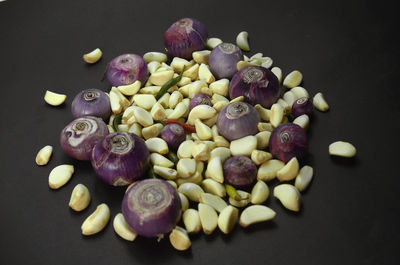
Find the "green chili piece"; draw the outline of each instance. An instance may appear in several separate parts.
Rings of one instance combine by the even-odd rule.
[[[115,131],[116,132],[118,132],[118,126],[121,122],[123,114],[124,113],[119,113],[121,114],[116,115],[113,120],[113,123],[112,124]]]
[[[147,172],[147,178],[157,178],[156,174],[155,173],[152,166],[150,166]]]
[[[168,90],[169,89],[174,86],[181,80],[185,67],[184,66],[180,74],[176,77],[166,82],[160,89],[156,96],[156,100],[160,99]]]
[[[179,160],[179,159],[175,153],[171,151],[169,151],[167,155],[170,160],[175,164],[177,164]]]
[[[105,79],[106,75],[109,65],[109,63],[107,64],[102,76],[101,81],[101,82]]]
[[[233,200],[239,201],[244,199],[246,198],[243,198],[239,195],[237,191],[232,185],[226,184],[225,185],[226,191],[230,198],[235,199]]]

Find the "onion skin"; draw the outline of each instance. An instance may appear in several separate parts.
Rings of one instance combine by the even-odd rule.
[[[226,138],[227,140],[231,141],[250,135],[254,135],[259,132],[257,126],[260,121],[259,113],[250,104],[243,102],[235,102],[229,104],[219,112],[217,120],[217,126],[219,134]]]
[[[297,124],[287,123],[279,126],[272,131],[269,142],[269,149],[272,155],[276,158],[286,163],[292,158],[295,157],[300,160],[305,155],[307,148],[308,143],[307,140],[307,136],[304,130]]]
[[[253,183],[257,176],[257,168],[252,160],[245,156],[235,156],[230,158],[226,161],[223,166],[224,176],[225,182],[233,186],[238,187],[245,187]]]
[[[162,129],[161,134],[161,138],[165,140],[170,148],[175,151],[179,148],[179,146],[182,142],[186,140],[186,136],[184,128],[181,125],[172,123],[174,124],[168,124]]]
[[[72,113],[75,118],[86,116],[93,116],[102,118],[105,122],[110,117],[112,112],[109,98],[104,92],[98,89],[93,88],[84,90],[77,94],[72,102],[71,109]]]
[[[252,105],[261,104],[264,108],[269,108],[277,101],[279,96],[280,90],[279,82],[276,76],[268,69],[263,67],[257,66],[249,66],[242,69],[235,74],[232,79],[229,86],[229,95],[231,99],[241,96],[244,96],[244,101]]]
[[[112,86],[116,86],[127,85],[131,84],[138,80],[143,84],[147,81],[148,75],[147,64],[141,56],[134,54],[123,54],[110,61],[107,70],[106,76]]]
[[[127,185],[140,178],[146,171],[149,165],[150,156],[144,140],[132,133],[118,132],[110,134],[97,143],[92,152],[91,159],[92,166],[97,175],[107,184],[115,186],[122,186]]]
[[[189,109],[190,111],[195,107],[198,105],[207,105],[212,106],[212,102],[210,97],[208,95],[204,94],[197,94],[190,100]]]
[[[218,79],[226,78],[230,80],[237,71],[237,63],[244,59],[243,55],[240,49],[236,45],[229,43],[221,43],[213,49],[209,57],[209,62],[210,69],[214,76]]]
[[[122,202],[122,212],[125,219],[129,226],[138,234],[145,237],[160,237],[164,234],[168,233],[174,229],[180,217],[181,211],[181,204],[179,196],[175,188],[166,181],[158,179],[145,179],[134,184],[126,193]]]
[[[182,18],[171,25],[167,30],[164,35],[164,43],[166,48],[170,54],[174,57],[178,57],[186,59],[190,59],[192,56],[192,52],[205,49],[208,36],[208,33],[204,25],[199,21],[195,19],[191,18]]]
[[[313,103],[308,98],[304,97],[298,99],[293,103],[292,110],[292,114],[294,118],[295,118],[304,114],[308,115],[309,117],[312,113],[313,109]]]
[[[89,160],[90,158],[93,147],[104,137],[109,134],[107,126],[101,118],[91,116],[87,116],[76,119],[67,125],[62,131],[60,135],[60,140],[61,146],[65,152],[70,156],[78,160]]]

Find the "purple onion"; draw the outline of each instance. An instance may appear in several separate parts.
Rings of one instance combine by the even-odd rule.
[[[170,148],[175,151],[179,148],[179,146],[182,142],[186,140],[186,135],[184,129],[181,125],[177,124],[168,124],[162,129],[161,134],[161,138],[165,140]]]
[[[260,104],[266,108],[270,108],[278,99],[280,91],[279,81],[278,80],[274,73],[273,73],[268,69],[263,67],[257,66],[249,66],[242,69],[235,74],[232,79],[229,86],[229,95],[231,99],[241,96],[244,96],[245,101],[252,105]]]
[[[128,185],[142,176],[149,166],[149,152],[145,143],[144,140],[132,133],[120,132],[116,132],[108,135],[95,145],[91,157],[92,166],[97,175],[105,182],[110,185],[119,186]]]
[[[197,94],[190,100],[189,109],[192,110],[195,106],[200,105],[207,105],[212,106],[211,98],[208,95],[204,94]]]
[[[138,80],[143,84],[147,81],[148,75],[147,64],[141,56],[134,54],[123,54],[111,60],[108,66],[106,75],[108,79],[112,86],[118,86],[131,84]]]
[[[217,119],[217,126],[219,134],[220,134],[228,140],[231,141],[250,135],[258,134],[258,130],[257,126],[260,121],[259,113],[250,104],[243,102],[235,102],[229,104],[224,108],[220,112]]]
[[[138,234],[145,237],[159,237],[173,230],[179,219],[181,211],[181,204],[179,196],[175,188],[166,181],[158,179],[145,179],[134,184],[126,193],[122,202],[122,212],[125,219],[129,226]]]
[[[224,163],[223,168],[225,182],[233,186],[238,187],[244,187],[250,185],[256,179],[257,175],[257,169],[256,165],[252,161],[252,160],[245,156],[235,156],[230,158]]]
[[[237,63],[244,59],[243,55],[240,49],[236,45],[229,43],[221,43],[213,49],[209,57],[208,63],[211,71],[217,79],[228,78],[226,79],[231,79],[233,75],[237,72]]]
[[[308,115],[309,117],[312,113],[313,109],[313,103],[307,97],[304,97],[297,99],[294,103],[292,107],[292,114],[294,118],[295,118],[304,114]]]
[[[108,135],[109,131],[107,126],[101,118],[91,116],[87,116],[76,119],[67,125],[62,131],[60,136],[60,140],[61,146],[66,153],[70,156],[76,159],[81,160],[89,160],[93,147],[104,137]]]
[[[84,90],[77,94],[72,102],[72,106],[71,106],[73,117],[77,118],[85,116],[93,116],[102,118],[103,120],[107,120],[110,116],[112,112],[109,97],[102,91],[98,89],[93,88]]]
[[[307,148],[307,136],[304,130],[298,125],[290,123],[286,123],[279,126],[272,131],[269,142],[269,148],[272,155],[276,158],[286,163],[292,158],[295,157],[300,160],[305,155]]]
[[[190,59],[192,56],[192,52],[205,49],[208,36],[207,30],[203,24],[199,21],[195,19],[191,18],[184,18],[179,20],[170,26],[167,30],[164,35],[164,43],[166,48],[170,54],[174,57],[180,57],[186,59]]]

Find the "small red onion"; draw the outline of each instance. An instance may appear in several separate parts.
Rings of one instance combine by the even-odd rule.
[[[218,131],[222,136],[231,141],[250,135],[255,135],[258,131],[257,125],[261,121],[258,112],[250,104],[243,102],[235,102],[229,104],[224,108],[220,112],[217,119],[217,125]]]
[[[91,116],[87,116],[76,119],[67,125],[62,131],[60,136],[60,140],[61,146],[66,153],[70,156],[76,159],[81,160],[89,160],[93,147],[104,137],[109,133],[108,127],[101,118]]]
[[[189,109],[192,110],[195,106],[200,105],[207,105],[212,106],[211,98],[208,95],[204,94],[197,94],[190,100]]]
[[[109,97],[102,91],[98,89],[93,88],[84,90],[77,94],[72,102],[71,110],[74,117],[77,118],[85,116],[93,116],[102,118],[103,120],[107,120],[110,116],[112,112]]]
[[[280,90],[279,82],[276,76],[268,69],[263,67],[257,66],[249,66],[242,69],[235,74],[232,79],[229,86],[229,95],[231,99],[241,96],[244,96],[244,100],[252,105],[260,104],[266,108],[270,108],[277,100],[279,96]]]
[[[149,165],[149,152],[144,141],[144,140],[132,133],[120,132],[116,132],[108,135],[95,145],[91,157],[92,166],[97,175],[105,182],[110,185],[117,186],[127,185],[140,178],[146,171]]]
[[[243,55],[240,49],[236,45],[229,43],[221,43],[213,49],[209,57],[208,64],[209,62],[210,69],[214,76],[220,79],[224,78],[231,79],[233,75],[237,72],[237,63],[243,59]]]
[[[181,125],[172,123],[173,124],[168,124],[162,129],[161,134],[161,138],[165,140],[170,148],[175,151],[179,148],[179,146],[182,142],[186,140],[186,135],[184,129]]]
[[[286,163],[292,158],[295,157],[300,160],[305,155],[307,148],[307,136],[304,130],[298,125],[290,123],[286,123],[279,126],[272,131],[269,142],[269,148],[272,155],[276,158]]]
[[[308,115],[309,117],[312,113],[313,109],[313,103],[307,97],[304,97],[297,99],[294,103],[292,107],[292,114],[294,118],[295,118],[304,114]]]
[[[162,235],[172,231],[178,222],[181,212],[181,204],[179,196],[175,188],[166,181],[158,179],[145,179],[134,184],[126,193],[122,202],[122,212],[125,219],[129,226],[138,234],[145,237],[162,237]]]
[[[184,18],[179,20],[170,26],[167,30],[164,35],[164,43],[166,48],[170,54],[174,57],[180,57],[186,59],[190,59],[192,56],[192,52],[205,49],[206,43],[208,36],[207,30],[203,24],[199,21],[195,19],[191,18]]]
[[[256,179],[257,175],[257,169],[256,165],[252,161],[252,160],[245,156],[235,156],[230,158],[225,162],[223,166],[224,176],[225,182],[236,187],[244,187],[250,185]]]
[[[118,86],[131,84],[138,80],[143,84],[147,81],[148,75],[147,64],[141,56],[134,54],[123,54],[111,60],[108,66],[106,75],[108,79],[112,86]]]

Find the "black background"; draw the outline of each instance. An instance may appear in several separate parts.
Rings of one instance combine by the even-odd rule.
[[[0,125],[1,129],[0,146],[1,175],[0,180],[0,264],[218,264],[353,264],[398,264],[399,220],[399,130],[399,85],[398,14],[391,2],[379,1],[125,1],[27,1],[10,0],[0,3],[0,80],[1,94]],[[114,232],[111,224],[97,236],[85,237],[80,234],[81,223],[100,203],[105,202],[111,207],[112,217],[119,212],[124,189],[108,187],[95,177],[89,163],[74,161],[64,154],[58,142],[59,132],[72,118],[70,111],[71,100],[80,90],[95,87],[108,91],[111,87],[100,79],[107,62],[118,55],[129,52],[141,55],[148,51],[163,51],[163,35],[168,26],[181,17],[194,17],[205,23],[210,35],[232,43],[241,30],[249,31],[251,54],[261,52],[274,59],[274,65],[281,67],[285,74],[297,68],[304,74],[304,87],[313,95],[321,90],[332,108],[328,113],[316,112],[312,120],[308,163],[314,167],[315,175],[311,186],[303,196],[303,209],[298,215],[284,210],[272,196],[266,204],[278,212],[274,221],[245,229],[238,226],[227,236],[216,230],[210,237],[203,234],[192,236],[192,249],[182,253],[174,250],[166,239],[158,243],[152,239],[139,238],[133,243],[122,240]],[[68,185],[56,191],[50,190],[47,185],[49,170],[62,163],[74,163],[76,172]],[[88,209],[78,214],[67,208],[71,191],[78,182],[87,185],[92,195],[92,201]],[[358,148],[356,159],[333,159],[328,154],[328,144],[337,140],[348,140]],[[48,167],[39,167],[33,162],[37,151],[47,143],[56,147]],[[42,99],[47,89],[69,95],[63,107],[50,107]],[[104,52],[102,60],[94,65],[86,65],[80,56],[99,46]]]

